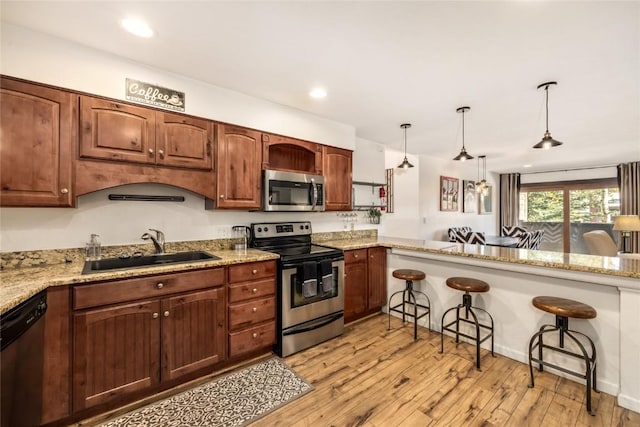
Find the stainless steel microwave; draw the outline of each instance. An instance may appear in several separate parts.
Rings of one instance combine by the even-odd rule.
[[[324,192],[324,176],[317,175],[269,170],[264,170],[263,195],[263,211],[325,211]]]

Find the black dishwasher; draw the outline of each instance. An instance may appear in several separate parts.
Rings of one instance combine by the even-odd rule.
[[[41,318],[47,310],[46,291],[42,291],[0,316],[0,345],[1,419],[0,425],[16,427],[23,426],[37,426],[41,424],[43,361],[44,329],[44,322]]]

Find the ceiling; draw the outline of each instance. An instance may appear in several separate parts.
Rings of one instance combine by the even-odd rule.
[[[549,170],[609,165],[640,160],[640,2],[552,2],[530,1],[472,2],[304,2],[217,2],[13,1],[1,1],[1,20],[53,35],[189,77],[285,105],[354,126],[358,137],[403,150],[402,122],[414,125],[407,132],[408,152],[449,160],[458,153],[462,144],[462,120],[455,108],[466,105],[472,107],[465,115],[465,145],[471,156],[486,155],[488,169],[498,172]],[[545,128],[545,97],[538,84],[553,80],[559,83],[549,89],[549,131],[565,145],[549,150],[535,150],[531,147],[542,138]],[[151,39],[138,39],[122,30],[119,21],[128,15],[144,19],[158,33]],[[323,100],[312,100],[307,93],[315,86],[323,86],[329,95]]]

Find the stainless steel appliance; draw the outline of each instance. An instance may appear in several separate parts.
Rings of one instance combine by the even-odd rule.
[[[284,223],[256,223],[251,225],[251,247],[280,254],[278,263],[276,344],[274,349],[277,354],[284,357],[342,334],[344,329],[344,256],[342,251],[310,243],[312,230],[310,222],[288,222]]]
[[[0,394],[1,398],[0,413],[0,425],[17,427],[24,426],[36,426],[41,424],[42,404],[43,397],[42,390],[44,359],[43,349],[44,343],[44,322],[41,318],[47,310],[46,291],[42,291],[0,316]]]
[[[263,211],[325,211],[324,194],[324,177],[319,175],[269,170],[264,170],[263,197]]]

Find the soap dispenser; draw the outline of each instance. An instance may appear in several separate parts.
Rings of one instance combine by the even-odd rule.
[[[86,244],[85,251],[86,260],[99,260],[101,257],[101,244],[99,240],[99,234],[90,234],[90,241]]]

